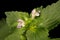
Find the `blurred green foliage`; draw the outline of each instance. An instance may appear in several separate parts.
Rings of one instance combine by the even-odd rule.
[[[51,4],[53,5],[49,5],[45,8],[39,7],[41,8],[37,7],[39,8],[34,8],[38,11],[41,11],[40,16],[35,18],[35,19],[32,20],[31,16],[30,18],[31,13],[30,15],[26,12],[21,12],[15,11],[9,12],[5,12],[6,16],[7,16],[6,21],[4,19],[0,20],[0,40],[60,40],[60,38],[51,39],[48,37],[49,33],[48,32],[55,27],[58,27],[56,26],[60,24],[60,0],[56,3]],[[25,26],[21,28],[17,28],[18,21],[17,23],[18,18],[19,19],[21,19],[25,21]]]

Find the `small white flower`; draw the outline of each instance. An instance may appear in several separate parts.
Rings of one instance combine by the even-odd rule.
[[[32,13],[32,19],[36,18],[35,17],[40,15],[40,11],[37,12],[36,9],[33,9],[31,13]]]
[[[25,24],[23,20],[19,19],[18,18],[18,23],[17,28],[20,28],[25,26]]]
[[[37,11],[35,15],[35,16],[39,16],[40,15]]]

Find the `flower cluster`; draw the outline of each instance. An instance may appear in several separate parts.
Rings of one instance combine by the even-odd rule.
[[[40,11],[36,11],[36,9],[33,9],[31,13],[32,16],[31,16],[33,20],[37,15],[38,17],[40,15]],[[25,23],[22,19],[18,19],[18,23],[17,28],[21,28],[25,26]]]

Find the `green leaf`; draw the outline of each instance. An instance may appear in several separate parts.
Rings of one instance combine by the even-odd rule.
[[[29,16],[28,13],[24,12],[21,12],[14,11],[10,12],[5,12],[5,13],[7,17],[6,22],[7,20],[8,25],[16,26],[17,24],[17,20],[19,19],[23,19],[21,20],[27,21]]]
[[[40,23],[38,25],[41,27],[49,28],[47,29],[50,30],[54,28],[55,26],[56,28],[59,23],[60,25],[60,0],[56,3],[52,3],[54,4],[47,6],[47,7],[42,9],[41,14],[39,18],[36,20],[40,20],[36,22]]]
[[[5,20],[3,19],[1,20],[0,21],[0,40],[4,40],[4,38],[8,36],[10,34],[9,30],[10,32],[10,26],[9,28]]]
[[[27,31],[26,36],[27,36],[27,40],[48,40],[48,32],[47,29],[44,29],[44,28],[38,28],[38,29],[35,29],[35,31],[32,30],[32,28],[30,28],[30,30]],[[34,29],[34,28],[33,29]]]
[[[22,34],[21,33],[21,29],[18,29],[14,30],[15,31],[4,39],[6,40],[26,40],[25,36]]]

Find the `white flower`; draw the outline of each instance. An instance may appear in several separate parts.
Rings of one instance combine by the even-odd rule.
[[[35,16],[39,16],[40,15],[37,11],[35,15]]]
[[[19,19],[18,18],[18,23],[17,28],[20,28],[25,26],[25,24],[23,20]]]
[[[32,19],[36,18],[35,17],[40,15],[40,11],[37,12],[36,9],[33,9],[31,13],[32,15]]]

